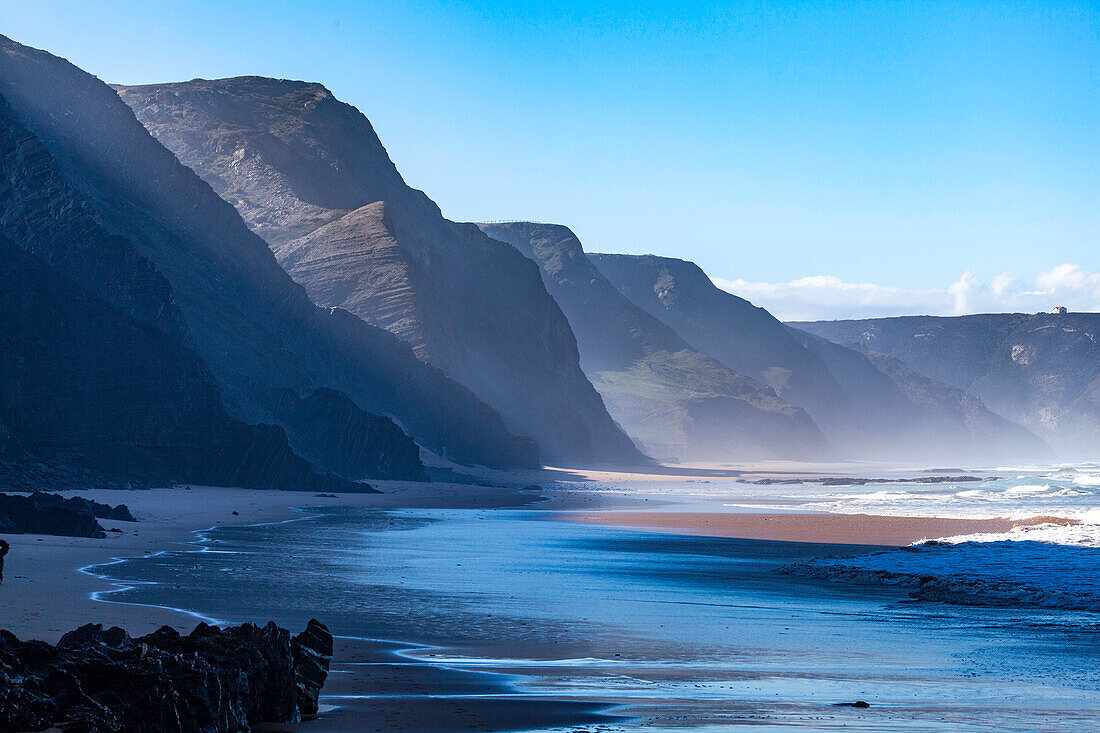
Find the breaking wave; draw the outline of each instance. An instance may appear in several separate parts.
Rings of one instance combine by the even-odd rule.
[[[1062,545],[1032,540],[1000,540],[996,541],[931,542],[854,558],[821,559],[786,567],[785,572],[822,578],[837,582],[910,586],[916,599],[966,605],[1027,606],[1079,611],[1100,612],[1100,548]]]
[[[1071,520],[1013,527],[1012,531],[948,537],[857,557],[820,559],[786,567],[784,571],[847,583],[903,586],[909,588],[914,599],[966,605],[1038,607],[1071,611],[1100,612],[1100,474],[1091,466],[1089,470],[1065,469],[985,480],[978,484],[948,484],[931,487],[863,488],[816,498],[803,507],[835,512],[980,518],[1003,517],[1020,519],[1041,516]]]

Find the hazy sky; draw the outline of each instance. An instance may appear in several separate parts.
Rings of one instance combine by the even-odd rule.
[[[1061,298],[1073,309],[1100,308],[1100,2],[978,3],[777,3],[627,2],[569,3],[571,9],[519,2],[196,1],[167,3],[121,1],[0,0],[0,33],[67,58],[108,82],[141,83],[252,74],[320,81],[368,115],[408,183],[426,191],[452,220],[529,219],[569,224],[591,251],[650,252],[695,260],[719,282],[786,317],[1048,308]]]

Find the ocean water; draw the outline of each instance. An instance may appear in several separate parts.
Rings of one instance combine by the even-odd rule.
[[[585,730],[918,731],[1084,731],[1100,727],[1100,614],[1085,603],[1037,603],[1025,597],[977,603],[925,593],[910,579],[881,577],[919,556],[979,547],[998,554],[1014,547],[1053,546],[1087,554],[1077,561],[1087,566],[1093,546],[1029,540],[966,541],[904,550],[688,537],[565,522],[539,510],[329,510],[314,514],[307,509],[295,522],[208,530],[190,548],[98,568],[116,584],[103,601],[172,606],[225,623],[271,618],[294,628],[319,617],[341,636],[393,641],[408,662],[499,676],[507,681],[509,694],[526,699],[594,702],[612,705],[623,717]],[[771,508],[821,502],[865,501],[880,488],[742,486],[692,483],[646,484],[650,497],[676,497],[677,507],[763,502]],[[365,689],[326,698],[334,705],[371,704],[378,691]],[[958,555],[939,561],[945,576],[962,562],[989,565],[981,552],[976,560]],[[865,699],[871,708],[836,707]],[[927,488],[890,485],[898,493]]]
[[[1057,521],[1018,527],[1009,532],[965,535],[918,543],[912,547],[844,560],[816,560],[793,570],[845,582],[886,583],[910,587],[915,597],[955,603],[1019,606],[1028,605],[1059,609],[1100,611],[1100,468],[1090,466],[1035,469],[1021,473],[1010,469],[992,472],[992,478],[976,483],[949,483],[928,485],[871,485],[821,492],[802,503],[802,509],[852,513],[982,518],[999,517],[1015,518],[1046,517],[1073,520],[1072,524]]]
[[[968,518],[1051,518],[1049,522],[1017,527],[1008,532],[938,538],[903,549],[882,551],[854,559],[819,559],[790,566],[783,571],[851,584],[887,584],[905,588],[913,597],[967,605],[1036,606],[1056,609],[1100,611],[1100,466],[1091,464],[1074,466],[998,467],[962,474],[982,479],[909,484],[890,482],[829,486],[814,483],[761,485],[734,481],[690,481],[656,487],[610,486],[600,489],[610,494],[646,490],[652,500],[668,500],[703,511],[787,511]],[[901,475],[918,482],[940,471],[884,476],[897,480]]]

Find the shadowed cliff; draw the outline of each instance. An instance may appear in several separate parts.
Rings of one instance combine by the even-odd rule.
[[[373,328],[344,310],[317,308],[276,262],[266,244],[246,227],[235,210],[150,135],[111,88],[63,60],[0,37],[0,88],[22,124],[39,139],[57,163],[61,174],[88,206],[98,224],[110,234],[126,238],[166,281],[198,356],[208,365],[230,415],[246,422],[285,425],[295,447],[329,463],[356,462],[354,455],[331,456],[331,436],[350,425],[372,423],[380,442],[371,461],[386,453],[387,472],[419,476],[422,468],[398,430],[372,420],[365,413],[389,416],[421,444],[453,460],[497,466],[536,466],[537,446],[508,432],[498,414],[457,383],[418,360],[408,346],[382,329]],[[320,387],[338,390],[351,399],[339,409],[312,411],[286,395],[308,400]],[[323,424],[327,418],[349,421],[346,425]],[[347,441],[357,451],[363,442]]]
[[[518,222],[479,225],[487,235],[512,245],[539,265],[546,287],[567,316],[577,338],[582,367],[604,399],[613,417],[652,454],[658,457],[700,461],[757,458],[813,459],[828,456],[825,439],[803,410],[781,401],[770,387],[739,374],[714,359],[689,347],[672,329],[632,303],[609,282],[586,257],[580,242],[569,228],[559,225]]]
[[[876,319],[795,323],[789,325],[834,342],[852,345],[891,356],[911,370],[974,394],[1001,416],[1027,426],[1048,441],[1062,456],[1096,458],[1100,447],[1100,313],[1068,314],[996,314],[950,317],[917,316]]]
[[[1049,456],[1050,448],[1024,428],[990,412],[978,398],[866,352],[841,347],[784,326],[767,311],[716,287],[697,265],[682,260],[653,256],[592,254],[588,256],[623,295],[674,330],[691,346],[738,371],[771,385],[782,399],[804,408],[822,430],[836,453],[842,457],[903,460],[954,459],[966,461]]]
[[[8,482],[40,462],[69,465],[132,478],[266,488],[364,490],[365,486],[320,474],[291,451],[283,430],[273,425],[248,425],[228,417],[211,373],[193,349],[185,320],[173,301],[170,285],[127,239],[104,232],[83,200],[70,188],[41,142],[18,123],[6,101],[0,96],[0,384],[0,422],[5,439],[3,481]]]
[[[545,462],[564,464],[637,464],[646,461],[613,421],[578,363],[577,345],[566,318],[544,288],[536,266],[513,249],[486,236],[476,226],[452,223],[426,195],[406,185],[365,116],[318,84],[252,77],[115,88],[149,130],[238,210],[252,229],[268,241],[280,262],[318,304],[345,309],[403,338],[421,357],[466,386],[500,412],[511,431],[537,439]]]

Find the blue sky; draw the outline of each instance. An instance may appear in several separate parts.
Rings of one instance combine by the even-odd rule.
[[[791,318],[886,313],[1032,308],[1064,295],[1077,310],[1100,307],[1100,2],[1076,3],[772,3],[571,2],[568,9],[539,3],[397,2],[80,2],[0,0],[1,33],[48,50],[112,82],[136,83],[255,74],[320,81],[369,116],[408,183],[426,191],[453,220],[530,219],[570,224],[590,250],[664,254],[695,260],[716,280]]]

